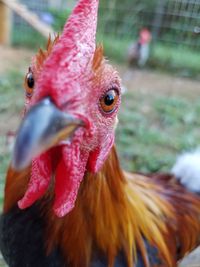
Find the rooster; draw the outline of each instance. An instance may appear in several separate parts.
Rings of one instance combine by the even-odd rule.
[[[182,174],[189,172],[190,160],[180,159],[171,174],[154,174],[150,175],[132,174],[121,170],[114,143],[114,135],[117,124],[117,116],[121,99],[121,88],[120,79],[115,69],[104,59],[102,46],[96,47],[95,42],[98,6],[98,0],[80,0],[64,28],[63,34],[48,42],[46,51],[40,50],[34,58],[25,78],[26,97],[23,121],[18,131],[11,164],[7,172],[4,207],[0,222],[0,247],[7,264],[11,267],[154,267],[176,267],[178,261],[199,244],[200,238],[200,197],[198,197],[200,177],[195,175],[192,180]],[[199,154],[187,157],[197,157],[200,163]]]
[[[151,39],[152,39],[151,32],[146,28],[142,28],[139,34],[139,38],[137,42],[133,42],[130,46],[128,50],[128,61],[130,66],[132,66],[136,64],[141,68],[145,66],[149,58]]]

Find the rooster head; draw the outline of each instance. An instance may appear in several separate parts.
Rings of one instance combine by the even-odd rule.
[[[50,185],[54,185],[54,211],[57,216],[62,217],[72,210],[75,204],[80,184],[86,172],[98,172],[101,168],[109,153],[114,141],[114,133],[117,121],[117,114],[120,103],[120,80],[116,71],[104,60],[102,47],[96,47],[96,33],[98,6],[98,0],[80,0],[67,22],[61,35],[51,49],[40,69],[34,61],[26,77],[27,98],[28,100],[23,120],[19,129],[13,154],[12,166],[15,170],[20,171],[31,165],[31,178],[26,192],[23,198],[18,202],[18,206],[22,209],[28,208],[39,199],[44,196]]]

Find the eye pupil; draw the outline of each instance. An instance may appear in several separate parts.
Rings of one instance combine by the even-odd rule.
[[[34,80],[32,72],[31,74],[30,72],[27,76],[27,83],[28,87],[32,89],[34,86]]]
[[[119,98],[119,94],[117,89],[112,89],[108,91],[100,100],[100,105],[103,112],[109,114],[115,111],[116,109]]]
[[[113,93],[109,93],[105,96],[104,101],[104,102],[106,106],[110,106],[114,103],[115,99],[115,95]]]

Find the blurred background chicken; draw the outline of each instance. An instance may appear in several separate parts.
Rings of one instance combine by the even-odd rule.
[[[150,46],[152,37],[151,36],[151,32],[146,28],[142,28],[139,33],[139,37],[137,41],[138,42],[133,42],[130,46],[128,50],[128,62],[130,66],[132,66],[136,65],[142,68],[143,67],[144,67],[147,62],[149,58],[150,52]]]

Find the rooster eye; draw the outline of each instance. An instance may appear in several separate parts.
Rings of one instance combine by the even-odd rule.
[[[106,93],[100,100],[100,104],[102,109],[105,113],[110,113],[114,111],[117,103],[118,103],[119,95],[118,91],[116,89],[112,89],[107,92]]]
[[[26,76],[25,79],[25,85],[26,93],[27,97],[31,97],[33,93],[35,83],[33,74],[30,68],[29,71]]]

